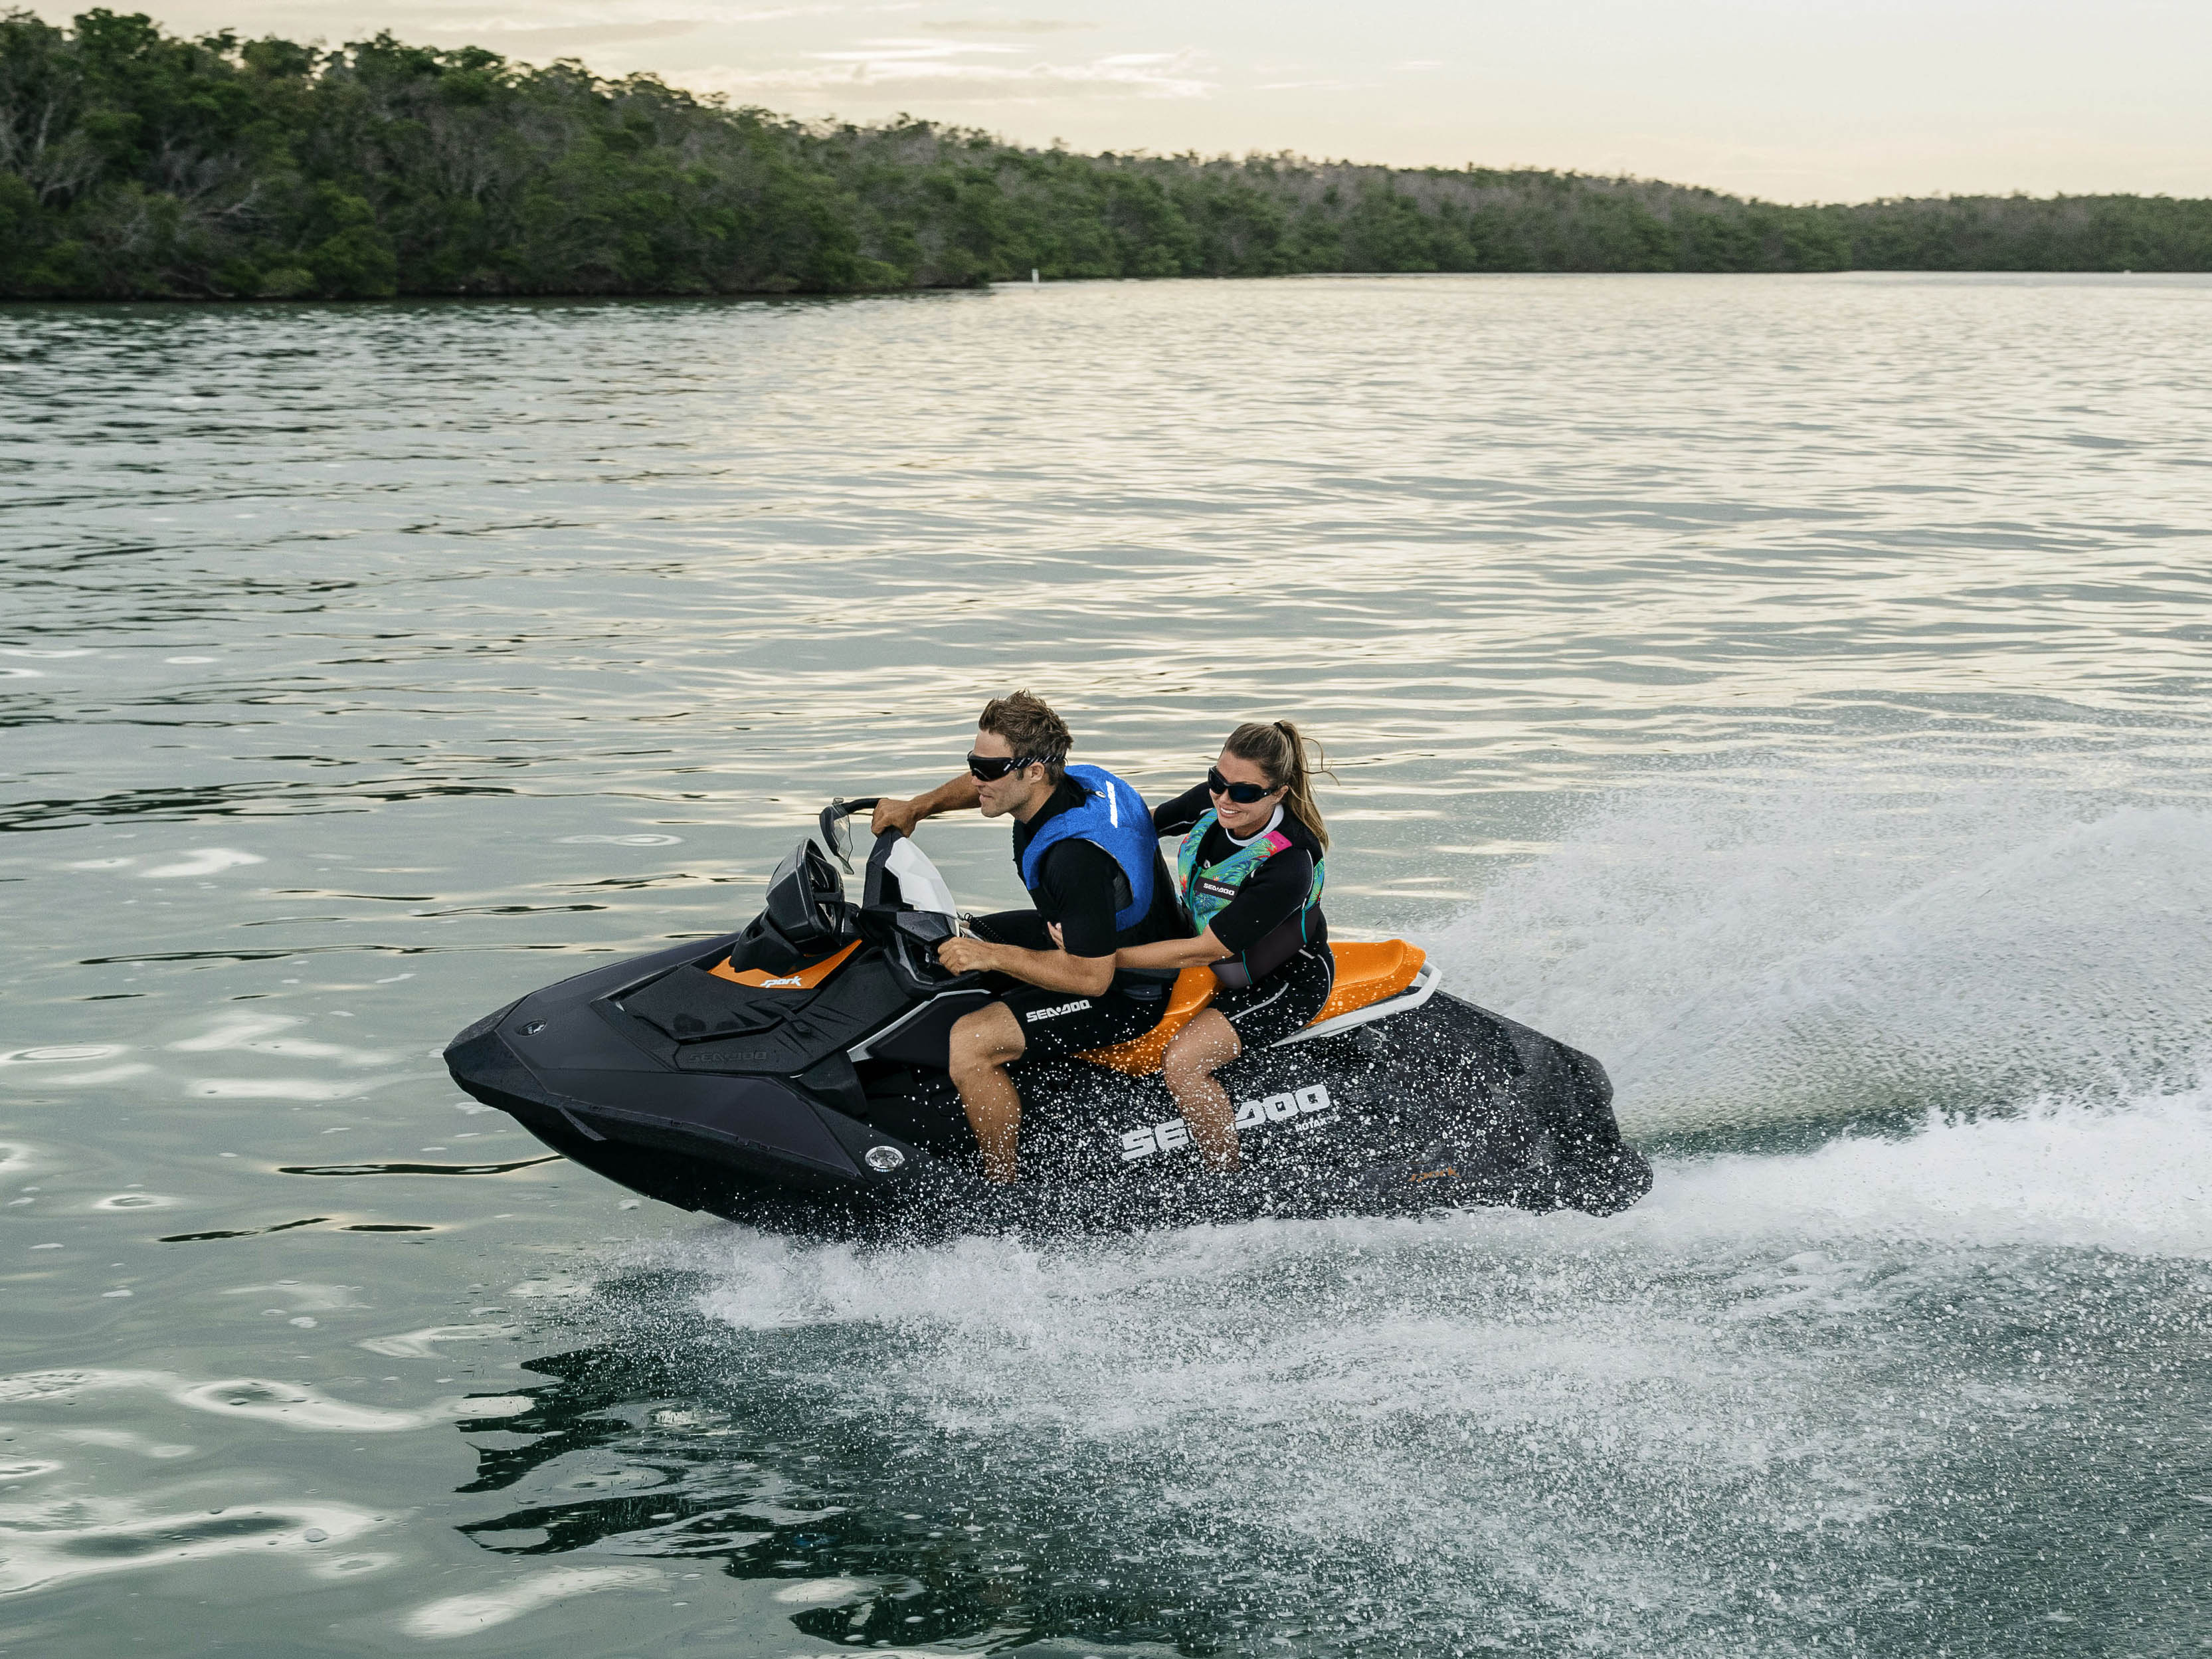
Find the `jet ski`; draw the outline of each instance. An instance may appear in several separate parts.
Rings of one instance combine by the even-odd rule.
[[[573,1161],[647,1198],[781,1232],[823,1238],[927,1237],[1006,1223],[1079,1232],[1246,1218],[1407,1214],[1468,1204],[1609,1214],[1636,1202],[1651,1184],[1648,1164],[1620,1139],[1606,1073],[1595,1059],[1443,990],[1438,968],[1407,941],[1336,942],[1334,994],[1313,1023],[1272,1048],[1243,1055],[1217,1074],[1236,1104],[1243,1169],[1229,1175],[1206,1170],[1158,1072],[1168,1041],[1213,994],[1211,969],[1184,969],[1155,1031],[1110,1049],[1012,1069],[1024,1099],[1018,1184],[987,1188],[975,1142],[946,1069],[951,1026],[1012,983],[993,975],[949,972],[933,947],[968,926],[941,874],[911,838],[887,831],[867,853],[859,902],[849,902],[834,857],[851,871],[853,816],[875,805],[837,800],[771,877],[764,910],[742,930],[603,966],[520,998],[465,1028],[444,1051],[454,1082]]]

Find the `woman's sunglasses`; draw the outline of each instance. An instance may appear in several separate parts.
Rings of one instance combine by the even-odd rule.
[[[967,767],[971,775],[979,781],[992,781],[1004,778],[1011,772],[1031,763],[1041,763],[1037,757],[985,757],[971,751],[967,755]]]
[[[1283,786],[1268,787],[1245,782],[1231,782],[1215,769],[1210,768],[1207,775],[1207,786],[1211,794],[1224,796],[1233,802],[1244,805],[1253,804],[1279,790]]]

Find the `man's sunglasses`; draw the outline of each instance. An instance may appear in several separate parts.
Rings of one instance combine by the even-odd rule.
[[[971,775],[979,781],[991,781],[1002,779],[1016,769],[1032,763],[1042,763],[1041,757],[985,757],[971,751],[967,755],[967,767]]]
[[[1215,769],[1210,768],[1207,775],[1207,787],[1212,794],[1223,796],[1237,804],[1249,805],[1261,800],[1280,789],[1283,786],[1268,787],[1245,782],[1231,782]]]

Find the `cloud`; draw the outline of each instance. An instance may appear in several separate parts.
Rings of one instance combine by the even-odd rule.
[[[804,55],[817,61],[836,63],[894,64],[948,59],[958,54],[975,52],[1018,54],[1019,48],[996,45],[961,46],[926,40],[885,40],[863,42],[858,50],[810,52]]]
[[[705,26],[730,26],[842,13],[848,7],[836,3],[815,3],[735,9],[713,4],[711,0],[555,0],[526,12],[488,11],[458,19],[444,15],[428,16],[409,27],[420,33],[471,37],[537,38],[569,37],[578,45],[625,39],[662,38]]]
[[[425,34],[462,37],[473,45],[494,44],[504,53],[529,55],[665,39],[695,31],[702,26],[703,19],[669,19],[631,23],[539,27],[523,23],[458,27],[447,25],[424,25],[419,32]]]
[[[920,21],[917,26],[938,33],[1004,35],[1008,34],[1040,35],[1096,29],[1101,25],[1087,21],[1008,18],[1005,19],[953,19]]]
[[[818,67],[757,70],[718,66],[684,78],[689,82],[732,94],[815,92],[859,94],[922,90],[937,101],[1012,102],[1079,95],[1188,99],[1209,96],[1215,89],[1192,51],[1111,54],[1079,64],[977,62],[981,56],[1018,56],[1018,47],[908,40],[863,41],[856,49],[806,54]]]

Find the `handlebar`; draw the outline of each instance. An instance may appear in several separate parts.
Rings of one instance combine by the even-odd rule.
[[[979,971],[955,974],[936,959],[935,946],[957,931],[964,931],[956,919],[949,929],[936,913],[903,912],[890,919],[889,927],[875,936],[884,939],[896,975],[907,983],[909,989],[927,995],[984,983],[985,975]]]

